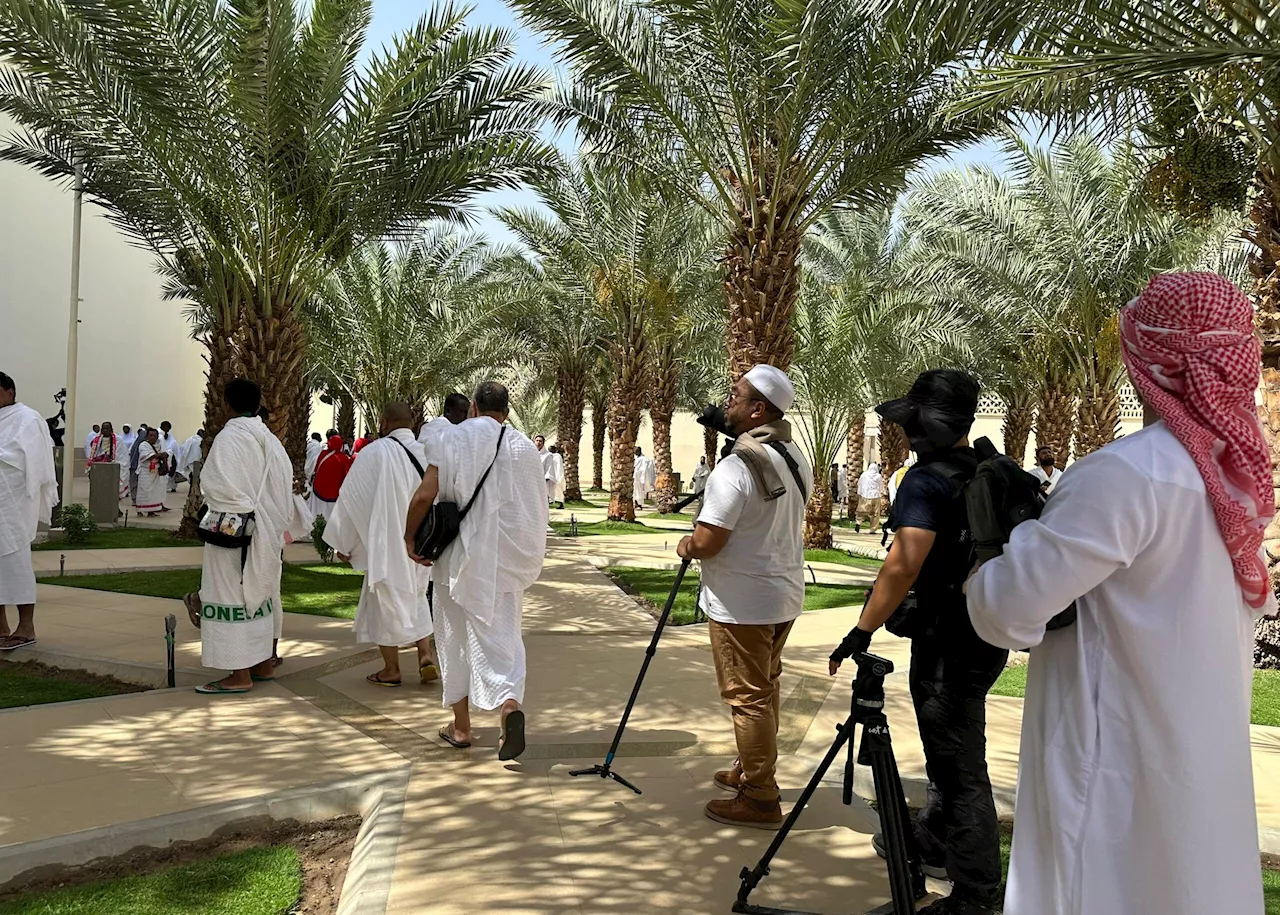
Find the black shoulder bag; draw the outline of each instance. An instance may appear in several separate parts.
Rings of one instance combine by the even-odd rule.
[[[455,501],[438,501],[432,505],[415,535],[415,553],[428,561],[436,561],[448,546],[458,537],[461,525],[496,463],[506,428],[502,425],[493,459],[480,479],[468,502],[460,508]],[[425,475],[425,471],[406,446],[396,441],[409,457],[420,475]]]

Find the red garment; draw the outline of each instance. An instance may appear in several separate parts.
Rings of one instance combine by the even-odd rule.
[[[1215,273],[1178,273],[1154,277],[1140,296],[1121,310],[1122,357],[1136,388],[1192,456],[1202,476],[1239,583],[1249,606],[1257,610],[1267,604],[1273,592],[1260,550],[1265,530],[1276,512],[1269,451],[1254,402],[1260,374],[1261,343],[1254,332],[1252,303],[1235,285]]]
[[[353,455],[359,453],[369,442],[369,440],[363,437],[359,437],[354,441],[352,452]]]
[[[342,451],[342,440],[340,436],[332,436],[328,441],[326,450],[317,459],[312,490],[316,497],[326,502],[336,502],[342,485],[350,468],[353,459]]]

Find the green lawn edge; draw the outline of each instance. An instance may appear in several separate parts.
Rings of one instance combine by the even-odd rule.
[[[102,530],[89,534],[84,542],[72,544],[61,538],[31,545],[34,552],[46,552],[88,550],[200,547],[201,543],[196,540],[178,539],[173,530],[144,528],[120,528]]]
[[[126,877],[85,886],[62,888],[0,904],[0,915],[201,915],[282,915],[294,909],[302,892],[301,864],[297,851],[290,845],[251,849],[147,875]]]

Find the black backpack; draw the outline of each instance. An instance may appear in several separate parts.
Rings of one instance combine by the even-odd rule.
[[[1012,460],[998,451],[988,438],[977,439],[974,446],[980,461],[974,477],[963,486],[963,492],[977,563],[983,563],[1002,554],[1014,528],[1025,521],[1039,517],[1047,501],[1040,479],[1025,471]],[[1074,601],[1069,607],[1052,618],[1045,628],[1052,630],[1067,627],[1076,621],[1077,611]]]
[[[1002,554],[1014,528],[1025,521],[1039,517],[1047,501],[1041,481],[998,451],[989,439],[982,437],[973,444],[980,461],[972,478],[966,480],[958,469],[947,466],[930,467],[931,471],[950,482],[955,488],[957,498],[964,499],[969,527],[974,543],[974,560],[980,564]],[[925,627],[915,604],[913,591],[885,625],[891,633],[908,638],[921,634]],[[1053,630],[1069,626],[1076,621],[1077,610],[1074,602],[1068,608],[1052,618],[1045,628]]]

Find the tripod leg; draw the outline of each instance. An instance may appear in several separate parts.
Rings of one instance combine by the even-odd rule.
[[[608,751],[603,765],[570,772],[571,777],[586,774],[597,774],[604,778],[611,776],[611,764],[615,757],[631,713],[640,691],[649,666],[653,658],[686,572],[691,562],[686,559],[682,562],[665,605],[658,621],[623,714]],[[637,788],[624,780],[617,779],[637,793],[641,793]]]
[[[743,868],[740,874],[741,883],[734,907],[734,912],[747,911],[749,895],[769,872],[769,866],[826,773],[839,754],[846,741],[850,741],[855,725],[853,716],[837,727],[837,737],[819,765],[794,806],[762,857],[753,869]]]
[[[915,899],[923,894],[924,888],[905,798],[893,751],[886,719],[881,713],[867,717],[864,727],[861,751],[863,759],[871,764],[878,810],[885,849],[894,915],[915,915]]]

